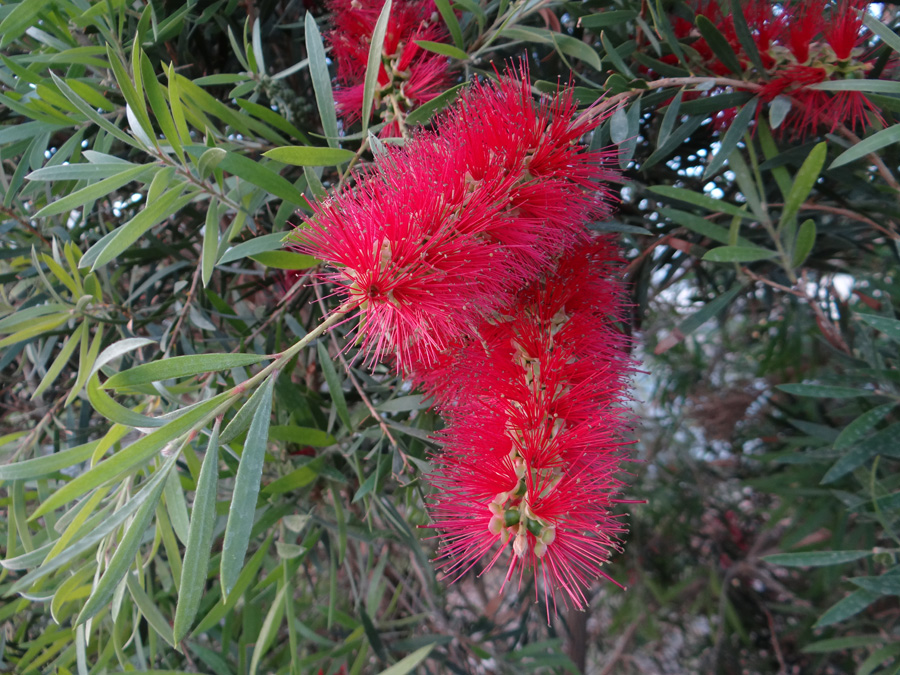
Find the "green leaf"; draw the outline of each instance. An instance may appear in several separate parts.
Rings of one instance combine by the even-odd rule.
[[[402,659],[392,666],[381,672],[379,675],[406,675],[411,672],[421,663],[426,659],[434,647],[434,643],[420,648]]]
[[[835,651],[841,651],[858,648],[884,643],[884,637],[877,634],[870,635],[860,635],[840,637],[827,639],[814,642],[806,646],[801,650],[805,653],[825,653]]]
[[[305,41],[309,58],[309,69],[323,130],[330,146],[337,146],[339,134],[331,81],[326,58],[325,50],[320,31],[311,12],[307,12],[305,19]]]
[[[422,394],[401,396],[377,405],[374,408],[380,412],[401,412],[421,410],[430,408],[433,404],[433,400]]]
[[[683,97],[684,90],[680,88],[674,99],[668,104],[660,126],[657,142],[657,146],[663,145],[669,137],[674,129],[676,121],[680,118],[680,108]]]
[[[846,449],[859,441],[885,417],[897,404],[893,402],[875,407],[861,415],[843,429],[837,439],[834,441],[833,448],[838,451]]]
[[[808,85],[807,89],[823,91],[858,91],[891,94],[900,94],[900,82],[890,80],[872,79],[842,79],[825,81],[816,84]]]
[[[317,344],[317,351],[321,367],[328,385],[330,395],[337,409],[338,416],[347,428],[351,429],[353,426],[350,419],[345,397],[340,380],[334,367],[333,363],[323,342],[319,341]]]
[[[856,317],[873,328],[885,334],[887,337],[896,342],[900,342],[900,321],[888,317],[870,314],[865,314],[859,313]]]
[[[238,244],[229,249],[220,259],[219,264],[225,264],[253,255],[264,252],[280,250],[284,245],[285,237],[291,233],[274,233],[260,236],[258,236]]]
[[[878,577],[861,577],[851,578],[850,581],[854,584],[865,590],[882,595],[900,595],[900,576],[886,574]]]
[[[662,196],[667,198],[686,202],[706,209],[710,211],[723,213],[747,219],[753,219],[753,215],[745,210],[726,202],[687,189],[667,186],[651,186],[649,190]]]
[[[468,60],[468,54],[461,49],[449,44],[424,40],[416,40],[415,43],[424,50],[434,53],[446,56],[462,61]]]
[[[813,628],[821,628],[835,624],[848,619],[856,615],[881,597],[880,594],[861,589],[848,595],[828,609],[827,611],[820,616]]]
[[[712,262],[729,263],[745,263],[771,259],[777,257],[777,252],[765,248],[754,246],[724,246],[713,249],[707,252],[702,259]]]
[[[116,478],[155,456],[165,445],[205,422],[228,397],[228,393],[223,393],[196,406],[182,416],[173,419],[158,429],[144,436],[78,476],[58,489],[39,506],[30,517],[32,521],[81,496],[90,490]]]
[[[284,616],[285,605],[288,589],[292,592],[289,601],[293,603],[293,586],[286,584],[280,587],[273,602],[265,616],[256,639],[251,658],[249,671],[250,675],[256,675],[259,671],[259,664],[264,655],[268,652],[272,642],[275,638]],[[259,24],[258,20],[255,25]]]
[[[205,220],[201,256],[201,274],[204,287],[208,286],[217,260],[220,230],[219,225],[220,220],[218,200],[211,197]]]
[[[221,577],[223,592],[226,596],[232,591],[243,566],[255,515],[266,448],[272,408],[272,393],[277,372],[268,378],[262,388],[261,398],[252,418],[236,475],[232,499],[225,531],[221,564]]]
[[[786,384],[777,385],[777,388],[795,396],[821,398],[849,398],[863,396],[872,396],[875,392],[848,387],[800,383],[790,383]]]
[[[584,61],[597,71],[602,71],[602,62],[600,57],[594,49],[577,38],[546,29],[530,26],[516,25],[503,28],[502,35],[511,39],[529,41],[553,46],[556,50],[574,58]],[[617,52],[607,41],[603,46],[614,53],[610,57],[616,64],[616,58],[627,71],[627,69]],[[629,70],[627,76],[632,77]]]
[[[186,501],[180,479],[177,471],[169,474],[164,490],[164,498],[166,509],[173,530],[182,544],[187,544],[189,529],[189,519]]]
[[[855,561],[875,554],[872,550],[849,550],[847,551],[821,551],[775,554],[766,556],[762,559],[770,564],[788,567],[819,567],[837,565]]]
[[[814,247],[817,233],[815,223],[812,219],[808,219],[800,226],[792,257],[792,263],[794,267],[799,267],[804,263]]]
[[[382,63],[383,46],[393,0],[386,0],[374,27],[369,48],[364,84],[362,104],[362,130],[364,137],[367,130],[371,116],[378,76]]]
[[[218,474],[218,443],[219,427],[221,420],[217,420],[211,432],[197,484],[186,547],[174,621],[174,639],[177,644],[187,635],[197,613],[206,584],[210,553],[213,539],[216,516],[215,512]]]
[[[430,120],[433,114],[453,102],[456,98],[460,89],[468,85],[464,83],[453,87],[426,103],[414,109],[406,118],[406,124],[409,126],[423,124]]]
[[[0,49],[4,48],[20,37],[29,28],[39,24],[38,15],[50,4],[50,0],[23,0],[17,4],[9,6],[11,10],[0,23]]]
[[[142,587],[134,574],[128,573],[125,577],[126,586],[137,607],[148,623],[165,642],[175,648],[172,629],[167,619]],[[160,675],[167,675],[174,674],[174,671],[155,671]],[[148,671],[151,675],[154,671]]]
[[[295,146],[274,148],[264,153],[263,156],[282,163],[299,166],[337,166],[349,161],[354,157],[355,153],[349,150],[334,148]]]
[[[796,175],[782,211],[779,227],[783,227],[795,218],[801,206],[808,196],[819,177],[827,155],[827,142],[821,142],[815,146],[807,157]]]
[[[769,104],[769,121],[772,129],[778,129],[786,118],[792,107],[791,99],[783,95],[777,95]]]
[[[241,572],[231,594],[222,598],[216,604],[199,623],[192,633],[196,636],[219,624],[237,603],[239,599],[250,586],[256,577],[272,543],[273,536],[271,533],[260,548],[255,552]]]
[[[884,23],[868,12],[862,12],[862,23],[867,27],[895,52],[900,52],[900,37]]]
[[[133,181],[146,181],[150,173],[158,172],[158,167],[152,166],[124,166],[117,164],[110,167],[106,165],[89,165],[80,164],[67,166],[72,167],[86,168],[97,167],[116,169],[117,173],[105,179],[69,194],[49,204],[36,213],[34,217],[46,217],[72,211],[90,202],[110,194]],[[81,179],[86,176],[76,173],[72,176]],[[43,169],[37,171],[48,171],[52,175],[52,170]],[[63,166],[52,169],[63,169],[69,167]],[[32,181],[37,179],[29,177]]]
[[[821,480],[821,484],[827,484],[840,478],[869,461],[877,455],[882,455],[896,458],[900,453],[896,440],[900,427],[900,423],[896,423],[867,438],[854,447],[836,462],[829,470]]]
[[[204,151],[197,162],[197,170],[200,178],[204,180],[209,177],[227,155],[227,151],[221,148],[213,147]]]
[[[87,180],[107,178],[119,176],[125,171],[137,168],[145,170],[149,167],[122,161],[124,162],[80,163],[45,167],[34,171],[26,176],[26,180],[35,181]]]
[[[715,25],[705,16],[701,14],[697,16],[695,22],[703,38],[721,63],[734,73],[740,76],[743,72],[739,61],[734,51],[728,41]]]
[[[237,104],[255,117],[263,121],[282,132],[289,138],[294,138],[301,141],[306,144],[310,144],[310,140],[308,136],[283,117],[269,108],[244,99],[237,99]],[[306,66],[307,60],[301,62]],[[272,79],[278,79],[277,75]]]
[[[700,115],[696,115],[691,117],[684,123],[666,137],[664,141],[661,140],[656,148],[642,165],[642,168],[649,168],[670,155],[676,148],[680,147],[691,135],[697,131],[706,120],[706,116]],[[669,111],[673,109],[674,102],[669,108]],[[673,124],[676,118],[673,116],[672,120]],[[666,121],[664,117],[663,124]]]
[[[677,329],[684,337],[692,333],[707,321],[717,315],[729,305],[743,288],[740,284],[736,284],[727,291],[718,296],[708,303],[703,307],[680,323]]]
[[[711,159],[703,175],[703,179],[707,180],[721,168],[736,149],[739,142],[747,131],[754,119],[759,101],[758,99],[753,99],[742,107],[737,113],[721,141],[720,145]]]
[[[55,453],[22,461],[0,465],[0,481],[29,480],[52,474],[60,470],[80,463],[89,459],[100,441],[97,440]]]
[[[589,29],[604,28],[610,26],[616,26],[633,20],[638,17],[638,12],[631,10],[612,10],[581,17],[580,24],[584,28]]]
[[[455,44],[459,50],[464,50],[464,42],[460,26],[456,17],[455,13],[448,0],[435,0],[435,4],[442,17]]]
[[[125,224],[113,231],[113,236],[108,240],[102,239],[93,245],[83,256],[80,264],[83,266],[90,263],[92,271],[104,266],[119,256],[151,228],[168,218],[189,203],[196,195],[192,192],[182,196],[184,185],[182,184],[165,192],[161,197],[141,211]]]
[[[295,443],[299,445],[318,447],[328,447],[335,444],[336,441],[333,435],[319,429],[289,425],[271,426],[269,435],[272,440],[286,442]]]
[[[268,484],[262,490],[262,494],[267,495],[277,495],[295,491],[313,482],[320,474],[311,463],[298,468]]]
[[[730,5],[732,21],[734,26],[736,36],[745,54],[747,54],[759,74],[766,73],[756,42],[753,37],[750,30],[745,17],[741,0],[730,0]]]
[[[321,261],[314,257],[290,251],[278,251],[262,252],[248,256],[255,261],[265,266],[275,269],[284,269],[293,270],[306,269],[317,266]]]
[[[601,31],[600,36],[602,45],[605,51],[605,55],[608,60],[612,62],[618,72],[630,79],[635,79],[635,75],[630,69],[625,61],[608,37],[606,31]]]
[[[172,357],[155,362],[142,364],[116,374],[109,378],[104,384],[104,388],[120,388],[177,378],[187,377],[199,374],[235,368],[254,364],[270,358],[266,355],[250,354],[195,354],[195,355]]]
[[[305,197],[294,185],[274,171],[263,165],[248,158],[233,152],[227,152],[216,168],[241,178],[269,193],[298,206],[305,203]],[[189,146],[185,148],[189,154],[198,158],[208,149],[204,146]]]
[[[79,344],[82,339],[86,339],[88,328],[88,322],[84,321],[77,327],[67,339],[59,354],[48,369],[41,381],[32,394],[31,399],[33,400],[39,396],[54,382],[68,362],[72,354]]]
[[[68,84],[51,72],[51,77],[56,85],[60,90],[78,109],[83,115],[116,138],[130,146],[143,150],[142,146],[138,143],[130,136],[102,116],[88,103],[77,94]]]
[[[144,489],[148,490],[148,497],[137,511],[132,522],[128,525],[123,537],[118,543],[105,570],[75,621],[75,625],[79,625],[97,614],[111,599],[117,587],[129,569],[133,565],[145,532],[149,525],[161,496],[167,474],[175,465],[180,453],[173,453],[153,477],[158,480],[154,485],[148,484]]]

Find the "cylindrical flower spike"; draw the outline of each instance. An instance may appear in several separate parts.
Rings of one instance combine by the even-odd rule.
[[[586,604],[584,589],[599,575],[624,528],[611,510],[617,501],[629,417],[623,406],[632,365],[625,352],[627,341],[614,325],[622,314],[621,289],[613,279],[615,251],[608,239],[586,242],[560,259],[557,269],[521,292],[507,316],[493,317],[482,324],[477,336],[420,377],[426,391],[436,396],[449,425],[444,434],[445,447],[432,480],[438,489],[431,506],[434,525],[442,534],[444,571],[456,578],[480,562],[490,569],[509,548],[508,579],[530,568],[536,579],[542,580],[546,599],[563,590],[563,601],[580,608]]]

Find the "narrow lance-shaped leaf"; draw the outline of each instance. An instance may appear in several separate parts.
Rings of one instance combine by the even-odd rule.
[[[320,364],[329,388],[329,393],[337,408],[338,415],[343,423],[350,429],[352,426],[343,390],[335,368],[326,348],[321,341],[317,345],[317,351],[319,358]]]
[[[791,567],[816,567],[837,565],[855,561],[873,555],[873,550],[851,550],[847,551],[820,551],[774,554],[762,558],[770,564]]]
[[[208,372],[212,372],[255,364],[269,357],[262,354],[197,354],[168,358],[150,363],[142,364],[116,374],[109,378],[104,385],[107,388],[118,388],[132,386],[170,379],[190,376]]]
[[[815,146],[803,163],[796,176],[785,202],[780,221],[779,228],[784,227],[795,218],[800,209],[819,177],[827,155],[827,143],[821,142]]]
[[[382,66],[382,59],[383,45],[392,6],[392,0],[386,0],[372,34],[365,76],[362,106],[362,127],[363,135],[367,131],[372,110],[379,72]]]
[[[221,420],[217,420],[211,433],[199,476],[193,505],[188,538],[184,558],[182,575],[174,621],[174,639],[177,644],[187,635],[196,615],[205,586],[216,517],[215,511],[218,470],[218,434]]]
[[[336,147],[338,143],[338,133],[337,121],[330,75],[328,69],[322,37],[317,24],[311,12],[307,12],[305,19],[305,43],[307,47],[309,58],[309,69],[323,130],[330,146]]]
[[[228,595],[233,588],[243,566],[245,554],[248,546],[258,498],[269,428],[272,403],[272,395],[276,374],[268,378],[263,387],[263,396],[251,422],[235,480],[234,490],[224,537],[223,550],[221,558],[221,578],[224,595]]]
[[[146,500],[139,508],[121,540],[116,547],[105,571],[75,621],[75,626],[83,623],[98,613],[110,600],[118,585],[132,564],[139,549],[143,536],[149,525],[162,493],[167,474],[174,467],[180,453],[176,452],[162,465],[153,479],[155,483],[148,484],[145,489],[150,491]]]

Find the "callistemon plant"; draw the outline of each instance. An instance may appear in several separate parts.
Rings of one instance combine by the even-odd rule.
[[[540,573],[546,594],[564,588],[566,602],[585,607],[584,587],[598,576],[623,527],[610,510],[617,501],[628,418],[622,407],[631,366],[617,322],[623,317],[615,247],[609,239],[593,237],[585,225],[610,213],[611,153],[589,152],[583,142],[600,120],[593,110],[579,115],[569,92],[535,101],[524,69],[498,81],[472,84],[430,130],[417,133],[400,148],[390,148],[357,176],[356,184],[319,203],[297,234],[300,250],[328,261],[334,269],[326,275],[344,301],[341,310],[356,318],[358,334],[371,362],[389,356],[396,370],[411,377],[431,396],[448,423],[432,480],[437,490],[430,509],[444,542],[441,554],[445,570],[455,579],[481,561],[489,569],[508,548],[511,552],[507,578],[528,568]]]
[[[421,49],[417,41],[444,42],[448,36],[433,0],[394,0],[387,24],[379,68],[373,109],[386,123],[379,134],[383,137],[400,136],[400,119],[407,113],[430,100],[445,90],[449,82],[449,61],[447,57]],[[365,76],[368,64],[371,37],[385,0],[330,0],[332,28],[325,36],[332,48],[332,56],[338,67],[335,97],[338,111],[347,123],[352,123],[361,117]]]

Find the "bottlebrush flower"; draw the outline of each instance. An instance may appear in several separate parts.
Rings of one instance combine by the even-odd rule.
[[[631,365],[625,353],[626,339],[613,325],[622,314],[621,287],[613,279],[617,253],[607,238],[583,243],[561,259],[556,270],[524,290],[507,314],[485,321],[476,335],[438,366],[418,375],[427,392],[438,397],[440,410],[448,421],[443,452],[436,460],[437,469],[431,479],[438,489],[429,510],[444,543],[440,553],[445,572],[456,579],[481,562],[487,570],[508,556],[506,581],[529,572],[543,581],[545,600],[562,590],[564,603],[583,609],[587,602],[584,590],[595,577],[609,577],[601,570],[625,528],[609,510],[618,502],[620,463],[627,459],[623,450],[629,419],[622,406]]]
[[[392,148],[358,177],[357,186],[314,206],[315,213],[297,233],[299,249],[332,263],[338,270],[328,276],[340,293],[365,315],[360,337],[372,360],[393,354],[399,371],[430,365],[447,346],[472,331],[484,317],[509,307],[518,289],[534,281],[557,258],[585,237],[583,223],[609,211],[609,188],[599,180],[615,176],[607,167],[609,153],[586,153],[579,139],[600,121],[594,116],[572,117],[575,109],[570,97],[560,95],[554,104],[533,101],[524,71],[495,83],[477,84],[436,122],[436,132],[419,132],[401,148]]]
[[[381,117],[388,123],[379,134],[383,137],[398,136],[400,131],[397,113],[404,114],[432,99],[444,90],[450,81],[448,58],[421,49],[415,41],[445,42],[448,37],[433,0],[397,0],[393,3],[384,39],[373,112],[380,109]],[[371,37],[385,0],[331,0],[332,28],[325,36],[332,47],[332,58],[336,61],[338,88],[334,91],[337,110],[348,124],[360,119],[366,70]]]
[[[782,130],[801,138],[823,127],[831,131],[842,125],[852,129],[863,129],[874,120],[882,120],[877,108],[863,92],[825,92],[811,87],[822,82],[852,79],[864,76],[871,66],[863,57],[865,38],[862,16],[870,3],[865,0],[840,0],[835,3],[824,0],[800,0],[779,4],[763,0],[752,0],[741,5],[765,72],[759,72],[737,37],[731,16],[723,14],[714,0],[695,3],[695,13],[704,15],[717,27],[737,56],[743,70],[745,80],[763,85],[760,91],[762,100],[769,103],[779,96],[787,97],[793,106],[781,126]],[[690,44],[696,55],[691,62],[695,70],[717,76],[734,77],[689,21],[677,17],[672,23],[677,36],[694,40]],[[673,55],[663,59],[673,64],[677,62]]]

